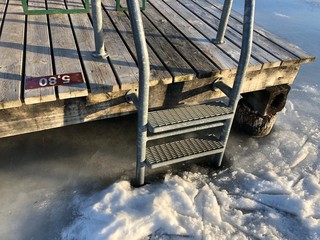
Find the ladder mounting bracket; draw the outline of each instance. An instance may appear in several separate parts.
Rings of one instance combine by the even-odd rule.
[[[136,108],[137,107],[139,94],[138,93],[138,89],[133,89],[129,90],[125,95],[125,98],[127,102],[131,104],[135,104]]]

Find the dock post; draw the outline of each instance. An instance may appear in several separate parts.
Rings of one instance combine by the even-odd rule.
[[[150,66],[147,45],[143,25],[139,4],[138,0],[127,0],[127,4],[129,12],[132,29],[137,55],[139,71],[139,81],[138,104],[138,122],[137,145],[137,152],[136,175],[137,185],[140,186],[144,185],[145,169],[146,154],[147,132],[148,115],[149,91],[149,86]]]
[[[91,4],[92,6],[92,17],[94,34],[95,44],[95,51],[92,55],[97,58],[106,58],[107,54],[105,50],[104,41],[103,27],[102,18],[102,13],[101,0],[92,0]]]
[[[223,7],[222,13],[221,17],[217,34],[216,39],[213,39],[213,42],[216,44],[220,44],[224,43],[224,38],[227,26],[227,25],[233,2],[233,0],[225,0]]]

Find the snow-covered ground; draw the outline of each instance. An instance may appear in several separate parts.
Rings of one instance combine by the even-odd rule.
[[[76,195],[72,203],[77,215],[70,225],[65,227],[61,234],[63,239],[211,239],[320,239],[320,106],[320,93],[319,88],[320,64],[318,62],[303,66],[293,86],[284,110],[280,113],[273,131],[267,138],[260,139],[252,138],[233,132],[229,141],[226,156],[230,166],[222,170],[216,171],[183,172],[178,175],[167,175],[162,183],[153,183],[137,189],[131,187],[128,181],[118,181],[106,189],[90,196]],[[320,21],[320,0],[271,0],[257,2],[257,22],[262,23],[270,30],[300,45],[305,49],[320,57]],[[235,1],[235,7],[239,10],[243,1]]]
[[[286,107],[279,116],[273,131],[267,138],[260,139],[252,138],[233,131],[230,138],[226,154],[225,169],[213,170],[197,164],[189,166],[188,171],[165,175],[165,181],[153,180],[151,184],[138,189],[131,188],[128,181],[118,179],[130,179],[134,173],[135,133],[135,116],[129,116],[7,138],[0,139],[0,240],[39,240],[54,239],[77,240],[114,239],[118,240],[155,239],[320,239],[320,148],[320,93],[319,88],[320,64],[318,59],[315,63],[307,64],[302,67],[292,87]],[[257,22],[320,58],[320,0],[257,0]],[[243,4],[243,0],[234,0],[235,8],[239,10]],[[176,164],[172,172],[176,173],[178,168]],[[160,174],[152,172],[152,176]]]
[[[180,175],[167,175],[163,183],[151,184],[134,190],[128,181],[120,181],[103,191],[95,194],[89,198],[78,196],[73,200],[78,209],[78,215],[72,224],[63,230],[62,239],[244,239],[320,239],[320,185],[319,146],[320,136],[319,121],[311,117],[303,118],[293,106],[299,103],[291,99],[282,114],[280,114],[276,128],[272,134],[266,139],[256,139],[233,135],[230,141],[227,156],[232,158],[232,166],[220,171],[208,174],[184,172]]]

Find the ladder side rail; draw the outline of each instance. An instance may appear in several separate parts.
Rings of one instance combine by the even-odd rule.
[[[236,110],[240,96],[241,91],[244,79],[249,62],[251,54],[252,46],[252,41],[254,22],[255,0],[245,0],[244,15],[242,44],[240,57],[236,75],[228,105],[232,108],[234,115]],[[231,129],[233,118],[232,119],[226,120],[225,127],[221,133],[220,140],[225,147],[228,140]],[[225,148],[223,152],[216,155],[216,159],[219,165],[221,165],[222,160]]]
[[[227,26],[227,25],[231,11],[233,2],[233,0],[225,0],[224,3],[218,29],[216,39],[212,39],[215,44],[223,44],[224,42],[224,38]]]
[[[136,178],[138,186],[144,185],[145,168],[146,152],[147,132],[148,114],[149,92],[149,88],[150,66],[148,53],[147,46],[139,4],[138,0],[127,0],[127,4],[132,28],[137,55],[139,71],[139,79],[138,102],[138,122],[137,145],[137,149]]]
[[[244,78],[248,67],[251,55],[253,38],[254,19],[255,7],[255,0],[245,0],[244,15],[243,29],[243,33],[241,51],[239,62],[233,86],[233,91],[230,100],[229,105],[235,112],[239,100]]]

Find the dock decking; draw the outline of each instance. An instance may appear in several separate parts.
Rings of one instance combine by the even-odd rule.
[[[90,14],[56,15],[34,15],[24,16],[20,0],[6,0],[0,4],[0,110],[0,137],[57,127],[114,116],[134,111],[134,107],[126,103],[124,97],[126,92],[138,86],[138,68],[129,17],[127,13],[115,11],[115,0],[102,0],[105,42],[109,57],[105,60],[94,59],[91,54],[94,50],[94,43],[92,23]],[[191,101],[206,100],[222,96],[221,93],[208,91],[213,80],[223,76],[231,85],[235,74],[240,54],[242,31],[242,15],[232,12],[226,34],[225,44],[215,45],[211,41],[216,35],[222,8],[222,4],[214,0],[149,0],[143,18],[149,52],[151,72],[150,83],[151,87],[150,107],[160,107]],[[269,86],[292,83],[298,71],[300,64],[314,60],[314,57],[292,44],[255,25],[253,49],[247,75],[242,92],[249,92],[264,89]],[[85,82],[80,84],[32,89],[25,89],[25,78],[65,73],[82,72]],[[46,9],[83,8],[82,0],[29,0],[29,8]]]

